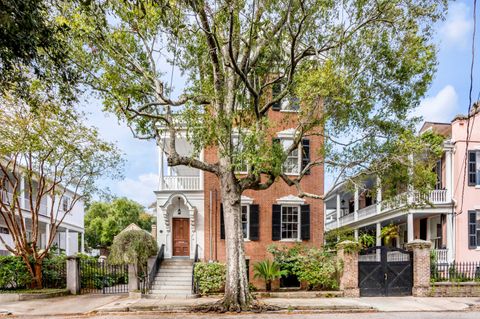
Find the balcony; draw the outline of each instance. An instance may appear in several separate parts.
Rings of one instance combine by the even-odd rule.
[[[202,185],[200,176],[164,176],[161,181],[160,186],[160,191],[194,191],[203,189],[203,185]]]
[[[9,204],[13,202],[14,196],[11,192],[0,192],[0,200],[4,203]],[[18,197],[19,201],[22,208],[28,211],[31,211],[30,201],[29,198]],[[38,212],[40,215],[47,216],[47,206],[46,202],[41,202],[39,206],[39,208]],[[33,202],[33,206],[37,205],[36,204],[35,199]]]
[[[374,204],[358,210],[357,213],[350,213],[341,217],[339,221],[339,226],[345,226],[356,221],[360,221],[369,217],[389,212],[406,206],[409,202],[408,193],[402,193],[390,199],[381,201],[380,203]],[[447,190],[433,190],[427,195],[422,195],[416,192],[413,197],[413,204],[417,203],[421,204],[425,203],[427,207],[429,204],[433,205],[444,204],[448,204],[447,195]],[[332,222],[327,226],[332,227],[329,229],[335,228],[336,223]]]
[[[435,260],[436,258],[437,263],[448,263],[448,250],[446,249],[434,249],[433,251],[435,255]]]

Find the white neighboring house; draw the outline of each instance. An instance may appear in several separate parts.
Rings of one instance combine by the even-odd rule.
[[[84,217],[85,213],[83,200],[79,199],[75,204],[72,209],[65,217],[57,231],[54,242],[51,247],[55,245],[63,252],[67,255],[72,255],[80,252],[84,252]],[[52,206],[52,199],[44,197],[39,209],[39,235],[38,239],[40,248],[45,248],[50,229],[50,218],[49,213]],[[31,236],[31,225],[30,202],[23,182],[20,188],[20,202],[27,229]],[[68,207],[70,203],[68,201],[74,197],[74,192],[67,189],[63,196],[62,201],[56,200],[56,205],[60,205],[60,209],[58,212],[59,220],[63,215],[64,207]],[[9,246],[14,247],[13,241],[5,222],[4,218],[0,214],[0,235]],[[5,201],[9,198],[12,198],[12,194],[4,191],[0,191],[0,200]],[[12,254],[6,248],[4,244],[0,241],[0,255],[8,255]],[[54,212],[58,211],[54,208]]]

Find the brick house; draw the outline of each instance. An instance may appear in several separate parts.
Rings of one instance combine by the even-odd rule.
[[[225,262],[225,243],[219,183],[215,175],[185,166],[168,167],[162,146],[169,142],[167,137],[159,146],[159,189],[155,191],[157,198],[157,240],[160,245],[165,245],[165,258],[188,257],[192,260],[197,253],[200,260]],[[264,283],[253,279],[253,263],[272,257],[266,250],[270,244],[294,245],[298,243],[320,247],[323,242],[323,204],[320,200],[296,197],[297,191],[279,179],[269,189],[261,191],[245,191],[242,195],[242,220],[244,225],[245,251],[249,268],[249,280],[261,289]],[[269,112],[269,117],[272,123],[270,135],[285,147],[290,146],[294,136],[297,118],[297,108],[291,106],[289,102],[274,106]],[[291,153],[284,165],[285,172],[292,175],[298,175],[303,167],[316,157],[323,141],[319,135],[312,135],[303,139],[297,151]],[[324,166],[314,166],[302,180],[302,189],[306,192],[323,195],[324,187]],[[193,148],[185,138],[180,136],[177,140],[178,153],[188,154]],[[201,151],[200,158],[207,162],[216,162],[217,150],[212,148]]]

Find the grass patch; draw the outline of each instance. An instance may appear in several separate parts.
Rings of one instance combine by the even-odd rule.
[[[38,294],[57,293],[63,292],[67,289],[49,289],[45,288],[47,289],[28,289],[8,290],[0,290],[0,294]]]

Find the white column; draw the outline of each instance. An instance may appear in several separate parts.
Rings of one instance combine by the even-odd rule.
[[[66,254],[68,257],[70,254],[70,239],[69,241],[70,237],[69,230],[70,229],[66,228],[65,235],[66,245],[65,243],[66,250],[65,248]]]
[[[454,214],[450,213],[446,215],[446,240],[447,256],[447,260],[448,262],[452,262],[454,258],[454,239],[453,222]]]
[[[340,194],[337,193],[336,196],[336,211],[337,227],[340,227],[340,217],[341,213],[340,211],[341,207]]]
[[[381,180],[379,176],[377,176],[376,179],[376,202],[377,200],[376,209],[377,213],[380,213],[381,211],[382,193],[381,184]]]
[[[358,229],[354,229],[354,237],[356,241],[358,241],[359,235],[359,230]]]
[[[357,185],[355,185],[354,198],[354,220],[358,220],[359,201],[359,189]]]
[[[432,237],[431,230],[431,219],[429,218],[427,218],[427,239],[425,240],[430,241]]]
[[[82,232],[81,235],[81,253],[84,254],[85,252],[84,237],[84,232]]]
[[[413,213],[409,212],[407,216],[407,228],[408,242],[410,242],[414,240],[414,224]]]
[[[381,246],[381,224],[382,223],[378,222],[376,224],[376,246]]]
[[[26,193],[25,180],[25,176],[22,174],[20,177],[20,207],[23,209],[27,208],[26,207],[25,203]]]
[[[446,144],[445,163],[445,182],[446,196],[446,200],[447,202],[451,202],[452,198],[453,185],[452,184],[453,178],[452,157],[453,147],[449,142],[448,147]]]
[[[164,181],[163,183],[164,177],[164,153],[161,147],[159,145],[159,153],[160,151],[159,158],[159,190],[163,190],[164,188]]]
[[[46,226],[45,239],[44,248],[46,248],[49,241],[50,235],[50,223],[46,223],[46,224],[45,228]]]

